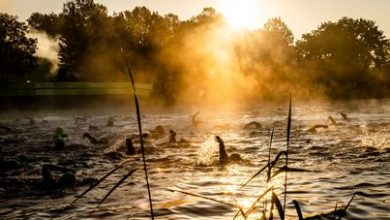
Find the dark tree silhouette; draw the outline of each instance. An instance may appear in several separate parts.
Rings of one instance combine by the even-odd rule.
[[[217,22],[221,22],[222,23],[224,22],[223,19],[222,15],[217,12],[214,8],[208,7],[209,8],[204,8],[200,14],[190,19],[190,23],[191,22],[197,26],[206,26],[211,25]]]
[[[25,23],[17,21],[17,17],[9,15],[4,13],[0,13],[0,81],[8,81],[14,75],[19,76],[23,76],[31,71],[36,65],[37,58],[33,56],[36,50],[36,40],[27,37],[26,34],[28,33],[27,26]]]
[[[27,19],[29,26],[35,29],[35,30],[42,31],[46,32],[49,36],[54,37],[61,34],[61,30],[63,27],[63,17],[60,15],[54,13],[48,14],[43,14],[35,12]]]
[[[126,45],[124,45],[128,51],[133,51],[135,55],[140,56],[144,58],[150,58],[157,49],[158,41],[159,37],[164,38],[164,36],[159,36],[158,33],[159,24],[160,24],[163,18],[156,12],[152,12],[145,7],[137,7],[130,11],[125,11],[120,13],[115,16],[115,22],[116,32],[120,34],[120,40]]]
[[[45,31],[48,35],[60,37],[60,48],[59,52],[60,68],[54,80],[63,81],[120,81],[127,80],[127,75],[124,71],[123,57],[119,49],[122,48],[139,82],[153,83],[153,95],[169,103],[196,93],[198,98],[202,99],[208,91],[207,81],[219,75],[211,76],[210,72],[221,72],[225,71],[219,62],[221,57],[228,58],[233,65],[228,67],[235,70],[233,74],[241,74],[251,80],[253,98],[273,99],[292,88],[302,89],[303,93],[310,94],[314,91],[337,98],[356,93],[378,96],[390,91],[390,42],[372,20],[343,18],[336,22],[326,22],[310,33],[304,34],[301,40],[295,42],[292,32],[281,18],[270,18],[260,30],[233,32],[225,28],[227,24],[222,15],[212,8],[206,8],[199,14],[187,20],[181,21],[176,14],[168,14],[163,16],[144,7],[136,7],[130,11],[124,11],[108,15],[106,7],[91,0],[70,0],[64,4],[62,12],[47,14],[33,13],[28,20],[29,26],[39,31]],[[36,60],[32,55],[35,50],[35,41],[27,38],[17,38],[11,42],[3,33],[1,51],[25,51],[30,57],[21,54],[13,55],[9,52],[1,52],[1,79],[5,80],[11,75],[21,75],[28,72],[34,67]],[[29,75],[39,80],[45,79],[41,73],[50,70],[49,63],[40,58],[40,66]],[[13,21],[6,27],[10,30],[22,29],[14,35],[24,36],[27,31],[25,24]],[[219,38],[225,43],[220,45]],[[19,61],[11,58],[18,57]]]
[[[106,49],[111,46],[107,44],[113,33],[111,26],[111,21],[108,16],[106,7],[99,4],[95,4],[93,0],[76,0],[65,3],[61,15],[63,18],[63,27],[61,32],[59,56],[60,62],[59,79],[63,80],[70,79],[74,80],[77,79],[85,80],[90,79],[99,78],[98,74],[89,68],[88,64],[91,64],[86,60],[93,60],[94,56],[109,56]],[[99,64],[99,62],[97,62],[92,65]]]
[[[327,22],[322,24],[318,29],[303,35],[302,40],[298,41],[297,48],[303,60],[310,62],[316,68],[314,78],[316,82],[325,86],[334,95],[351,94],[350,91],[362,91],[366,91],[374,86],[374,81],[371,74],[375,69],[380,68],[386,65],[389,54],[388,46],[389,42],[373,21],[362,19],[343,18],[336,22]]]

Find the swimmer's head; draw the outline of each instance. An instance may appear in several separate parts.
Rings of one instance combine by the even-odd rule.
[[[83,138],[90,136],[91,135],[87,132],[86,131],[83,135]]]
[[[64,132],[63,128],[59,127],[57,127],[55,131],[56,134],[64,134]]]
[[[170,131],[169,129],[169,133],[174,136],[178,133],[176,131],[171,129]]]
[[[150,137],[150,133],[148,132],[144,132],[142,136],[144,139],[145,137],[145,139]]]
[[[60,177],[58,181],[59,185],[64,186],[71,186],[75,185],[76,181],[75,175],[71,173],[66,173],[64,174]]]
[[[164,133],[165,131],[163,126],[159,125],[155,127],[155,131],[159,133]]]

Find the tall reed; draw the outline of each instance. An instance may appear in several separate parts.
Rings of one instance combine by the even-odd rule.
[[[138,126],[140,142],[141,144],[141,150],[143,163],[143,167],[145,175],[146,182],[148,193],[149,201],[151,216],[152,220],[154,220],[154,216],[152,199],[150,187],[149,182],[148,174],[145,156],[145,151],[144,147],[143,136],[141,118],[140,108],[136,90],[134,79],[131,69],[124,52],[122,46],[121,49],[121,53],[125,62],[127,71],[130,78],[133,92],[134,96],[136,110]]]
[[[132,160],[129,159],[124,161],[119,165],[114,168],[115,169],[110,170],[107,174],[102,177],[97,181],[93,184],[87,189],[73,200],[70,204],[66,206],[59,211],[53,216],[50,218],[53,219],[57,217],[67,209],[77,202],[80,199],[93,189],[95,188],[102,182],[116,171]]]
[[[292,100],[291,95],[290,93],[289,106],[288,116],[287,127],[287,134],[286,153],[286,157],[285,164],[286,170],[285,174],[284,197],[284,203],[283,207],[284,211],[283,215],[283,219],[285,219],[286,212],[287,194],[288,169],[289,150],[290,141],[291,125],[291,114]]]

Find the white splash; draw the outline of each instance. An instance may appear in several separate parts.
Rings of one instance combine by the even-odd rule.
[[[364,124],[360,126],[361,133],[360,136],[361,146],[364,147],[374,147],[379,149],[383,149],[390,148],[390,134],[381,132],[376,132],[374,133],[369,131],[369,130],[366,124]]]
[[[197,165],[206,166],[212,165],[215,161],[216,157],[215,156],[218,149],[217,143],[215,142],[214,138],[208,138],[207,140],[202,143],[201,144],[199,150],[198,148],[196,163]]]

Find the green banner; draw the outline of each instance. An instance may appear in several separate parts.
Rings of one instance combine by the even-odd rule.
[[[114,82],[107,82],[103,83],[99,82],[36,82],[32,83],[0,83],[0,96],[51,96],[62,95],[60,96],[69,95],[126,95],[133,94],[133,91],[129,82],[122,83]],[[136,83],[136,88],[137,94],[144,96],[149,95],[152,89],[152,85],[148,84]]]

